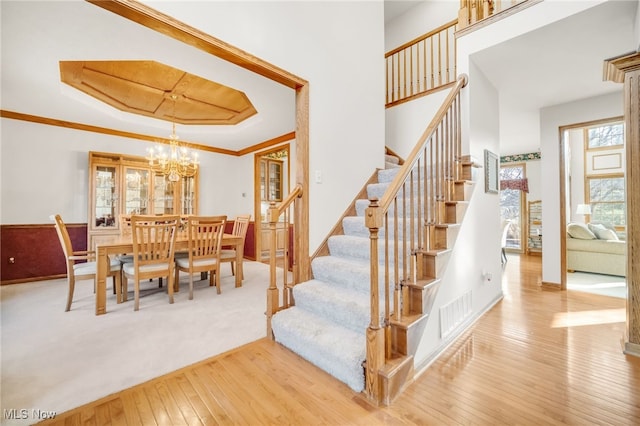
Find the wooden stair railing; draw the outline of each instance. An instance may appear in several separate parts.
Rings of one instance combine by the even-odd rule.
[[[460,92],[467,83],[467,75],[461,75],[440,108],[407,158],[381,199],[372,199],[365,213],[365,223],[370,232],[371,269],[371,319],[366,335],[365,393],[374,403],[387,404],[413,376],[413,357],[408,353],[407,330],[412,325],[427,318],[439,284],[444,256],[450,251],[449,244],[462,211],[466,208],[464,186],[471,177],[471,173],[461,168],[470,164],[461,153]]]
[[[290,239],[291,216],[295,217],[294,210],[300,207],[300,202],[302,195],[302,187],[299,183],[278,206],[273,200],[267,212],[267,221],[269,222],[270,234],[270,280],[267,292],[267,307],[266,311],[267,321],[267,336],[273,340],[273,333],[271,325],[272,318],[275,313],[292,305],[292,287],[301,282],[298,269],[298,258],[291,259],[290,242],[295,246],[295,236],[301,234],[296,232],[294,223],[293,240]],[[277,276],[277,224],[284,225],[284,252],[282,260],[282,289],[278,289]],[[289,274],[290,268],[293,274]]]
[[[456,74],[456,44],[455,37],[458,21],[454,20],[435,29],[385,54],[386,78],[386,107],[388,108],[449,87],[455,82]]]
[[[458,29],[460,32],[458,36],[470,27],[476,27],[476,24],[486,24],[495,19],[500,19],[543,0],[460,0],[460,8],[458,14]]]

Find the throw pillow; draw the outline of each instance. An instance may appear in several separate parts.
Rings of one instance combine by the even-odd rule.
[[[595,234],[589,230],[585,224],[577,223],[570,223],[567,228],[567,232],[572,238],[589,240],[597,238]]]
[[[605,225],[597,223],[590,223],[586,226],[588,226],[589,230],[595,234],[597,237],[597,235],[599,231],[603,231],[607,229],[605,226]]]
[[[606,229],[602,230],[597,230],[595,233],[598,239],[605,240],[614,240],[616,241],[620,239],[618,237],[614,230],[604,228]]]

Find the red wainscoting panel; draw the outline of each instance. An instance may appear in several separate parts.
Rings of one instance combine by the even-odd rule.
[[[63,252],[53,224],[37,224],[33,225],[0,225],[0,285],[66,277],[66,267]],[[87,249],[87,224],[66,224],[73,246],[76,251]],[[244,257],[255,261],[255,246],[254,223],[250,222],[248,229],[245,244]],[[226,224],[225,232],[232,233],[233,220]],[[10,263],[11,257],[16,262]]]
[[[57,278],[66,276],[66,267],[63,252],[53,224],[37,224],[33,225],[0,225],[0,249],[1,257],[0,278],[1,284],[7,284]],[[87,244],[87,224],[67,224],[67,228],[75,250],[86,250]],[[9,260],[13,258],[14,264]]]
[[[245,240],[244,251],[244,258],[252,260],[256,260],[255,247],[255,226],[254,222],[250,222],[248,226]],[[225,226],[225,233],[232,233],[234,221],[229,219]]]

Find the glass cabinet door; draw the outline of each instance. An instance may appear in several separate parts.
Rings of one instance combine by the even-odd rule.
[[[282,163],[278,161],[269,161],[268,165],[269,181],[269,196],[268,200],[278,201],[282,201]]]
[[[125,193],[124,204],[125,202],[124,214],[129,215],[138,214],[145,215],[150,214],[150,190],[150,174],[149,170],[133,168],[125,168]]]
[[[181,185],[180,198],[181,198],[180,215],[192,215],[196,214],[196,204],[195,206],[196,199],[195,194],[196,196],[195,177],[185,177],[178,183]]]
[[[108,166],[96,165],[93,170],[95,182],[94,200],[93,200],[95,223],[90,224],[97,229],[117,229],[117,214],[118,208],[117,203],[118,199],[117,188],[117,167],[113,166]]]
[[[260,188],[261,200],[264,201],[268,200],[267,188],[266,183],[266,165],[267,161],[265,160],[261,160],[260,163]]]
[[[160,175],[154,175],[154,181],[153,214],[159,215],[164,214],[170,215],[174,213],[175,209],[174,204],[175,185],[166,176]]]

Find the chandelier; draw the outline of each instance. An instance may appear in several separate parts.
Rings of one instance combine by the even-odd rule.
[[[176,133],[176,124],[172,121],[172,132],[169,138],[169,148],[168,152],[165,151],[164,146],[160,145],[148,149],[148,156],[146,157],[151,167],[156,174],[167,176],[170,182],[178,182],[181,178],[195,176],[199,164],[197,151],[192,153],[186,148],[179,146],[178,140],[179,138]],[[174,102],[174,118],[175,116],[175,103],[177,96],[171,95]]]

